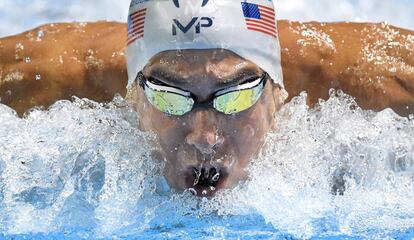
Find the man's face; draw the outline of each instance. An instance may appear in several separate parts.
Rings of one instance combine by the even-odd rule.
[[[165,161],[165,176],[170,186],[180,190],[189,189],[195,190],[198,195],[212,196],[217,190],[234,186],[237,182],[246,178],[245,168],[261,148],[265,135],[272,127],[274,114],[280,107],[280,88],[274,85],[270,79],[266,84],[262,95],[257,103],[252,107],[242,112],[231,115],[226,115],[211,108],[197,108],[182,116],[171,116],[158,110],[149,103],[142,88],[138,89],[137,109],[140,114],[140,125],[144,130],[156,132],[161,149],[158,158]],[[262,70],[256,65],[240,57],[231,51],[221,50],[187,50],[179,52],[175,51],[162,52],[151,59],[143,71],[145,77],[154,79],[167,85],[191,92],[197,102],[204,102],[212,98],[217,91],[238,85],[249,80],[260,78],[263,74]]]

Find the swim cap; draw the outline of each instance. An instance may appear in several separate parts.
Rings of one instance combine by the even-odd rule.
[[[129,86],[133,83],[137,75],[154,55],[166,50],[207,49],[220,48],[230,50],[242,57],[255,63],[270,75],[272,79],[283,87],[283,78],[280,57],[280,47],[278,39],[274,8],[272,0],[161,0],[132,0],[130,7],[128,19],[128,40],[126,53],[129,81]]]

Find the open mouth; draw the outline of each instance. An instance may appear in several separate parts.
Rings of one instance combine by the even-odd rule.
[[[216,192],[224,187],[228,174],[227,170],[223,168],[211,166],[204,166],[200,168],[194,167],[190,168],[186,177],[186,184],[189,190],[193,193],[198,196],[212,197]]]

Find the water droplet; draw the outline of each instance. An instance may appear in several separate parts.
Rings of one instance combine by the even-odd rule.
[[[194,169],[195,176],[195,180],[194,181],[193,186],[196,186],[198,183],[201,176],[201,171],[197,170],[199,169]]]
[[[197,195],[197,191],[193,188],[189,188],[188,191],[194,195]]]
[[[216,182],[218,181],[220,177],[220,173],[216,173],[212,178],[213,181]]]
[[[180,49],[176,51],[176,56],[179,57],[183,56],[183,54],[181,50]]]
[[[23,59],[22,53],[24,49],[24,47],[21,43],[17,43],[15,47],[15,58],[16,60],[20,60]]]
[[[41,30],[37,32],[37,37],[36,41],[38,42],[42,41],[42,39],[44,36],[44,32]]]
[[[41,75],[40,74],[36,74],[35,77],[36,82],[37,81],[41,80]]]
[[[29,57],[25,57],[24,60],[25,63],[30,63],[31,62],[31,58]]]
[[[202,195],[207,195],[207,191],[205,190],[203,190],[202,193]]]

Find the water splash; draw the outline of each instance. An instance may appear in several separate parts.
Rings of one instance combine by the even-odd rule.
[[[259,158],[251,164],[250,171],[251,180],[218,198],[225,208],[220,209],[226,214],[236,214],[243,209],[250,209],[261,214],[267,221],[277,228],[302,238],[332,233],[370,237],[372,229],[384,233],[388,231],[403,230],[414,226],[414,204],[412,200],[414,196],[414,170],[413,166],[414,154],[414,121],[400,117],[390,110],[376,113],[359,109],[351,98],[340,92],[338,96],[333,96],[326,102],[321,102],[318,108],[309,110],[306,104],[306,96],[302,95],[294,100],[279,113],[277,119],[279,128],[277,132],[270,134],[266,144],[267,148]],[[338,188],[334,184],[342,181],[345,192],[336,195]]]
[[[414,235],[414,183],[414,121],[400,117],[390,110],[376,113],[359,109],[353,100],[342,93],[333,93],[331,98],[315,109],[309,109],[306,105],[306,95],[302,94],[284,107],[276,116],[278,130],[268,135],[264,151],[249,165],[250,179],[233,189],[225,190],[212,199],[194,197],[189,190],[184,193],[176,193],[170,189],[162,177],[162,167],[151,160],[149,142],[153,136],[137,130],[138,115],[120,98],[108,105],[98,104],[87,100],[59,101],[48,110],[33,110],[22,119],[18,118],[12,110],[0,105],[0,209],[0,231],[4,234],[52,234],[56,237],[73,235],[77,238],[103,237],[170,238],[208,237],[213,238],[266,238],[295,237],[300,238],[341,236],[362,237],[379,237],[399,235],[407,231]]]
[[[137,116],[130,108],[118,108],[113,104],[104,106],[90,101],[77,99],[74,103],[67,101],[60,101],[52,106],[48,111],[33,110],[23,119],[17,118],[14,112],[1,105],[1,115],[0,138],[2,142],[0,149],[2,195],[0,218],[0,227],[2,232],[12,233],[43,232],[55,231],[70,226],[90,227],[98,224],[105,229],[98,229],[103,232],[109,231],[105,225],[122,225],[124,221],[129,221],[128,216],[131,207],[137,200],[148,182],[144,180],[146,171],[155,172],[156,164],[148,165],[149,149],[146,143],[148,135],[136,130]]]

